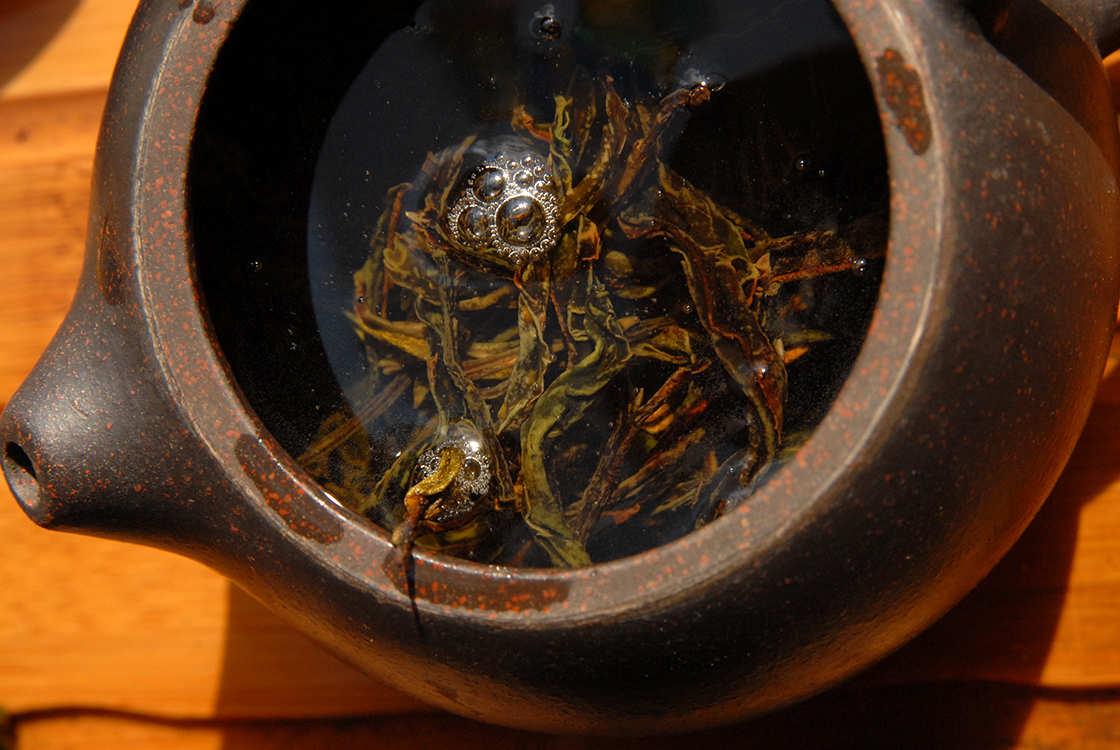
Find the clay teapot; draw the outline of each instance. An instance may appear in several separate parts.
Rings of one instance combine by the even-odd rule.
[[[674,732],[747,718],[821,691],[880,659],[930,625],[986,575],[1028,524],[1058,477],[1085,420],[1107,354],[1120,289],[1119,134],[1100,54],[1120,41],[1120,8],[1109,2],[1006,0],[960,4],[889,0],[860,3],[693,3],[650,2],[628,17],[607,2],[487,3],[474,9],[488,21],[476,26],[453,2],[328,4],[156,0],[140,5],[121,54],[98,141],[84,274],[70,316],[0,419],[4,474],[24,512],[43,527],[151,545],[191,557],[226,575],[301,631],[365,672],[437,706],[481,720],[553,732]],[[430,125],[439,108],[509,113],[502,71],[537,70],[603,48],[618,53],[588,77],[599,92],[643,76],[690,88],[681,106],[700,113],[730,91],[764,91],[735,83],[785,70],[783,59],[813,58],[817,83],[847,64],[866,87],[873,140],[881,151],[885,251],[847,259],[855,272],[868,259],[881,265],[862,338],[811,430],[744,497],[686,535],[586,565],[538,567],[460,558],[396,536],[345,504],[302,460],[325,406],[351,397],[338,382],[347,357],[320,326],[320,301],[333,294],[307,259],[358,237],[357,270],[380,210],[347,202],[383,195],[395,179],[417,185],[425,153],[466,141],[456,126]],[[818,186],[853,160],[843,136],[836,163],[793,150],[773,185]],[[551,178],[541,177],[524,225],[506,218],[509,237],[544,237],[555,223]],[[476,97],[456,102],[424,73],[431,38],[447,76],[473,77]],[[487,133],[474,140],[478,174],[513,161]],[[410,164],[398,175],[365,177],[370,163],[388,154]],[[688,149],[687,127],[674,159],[711,164]],[[717,138],[719,163],[747,158]],[[847,89],[822,100],[832,105],[865,95]],[[809,191],[812,206],[833,205],[825,193]],[[626,213],[619,211],[607,229],[619,237]],[[779,88],[810,98],[787,77]],[[651,113],[630,101],[635,123]],[[522,263],[507,252],[494,266]],[[790,208],[774,224],[799,220]]]

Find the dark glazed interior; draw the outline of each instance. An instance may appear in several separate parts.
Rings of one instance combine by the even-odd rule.
[[[308,289],[306,253],[307,213],[313,172],[321,143],[338,102],[383,36],[411,22],[412,8],[403,3],[326,3],[313,10],[294,0],[247,4],[217,59],[199,114],[189,162],[188,201],[199,285],[223,351],[246,398],[280,443],[296,453],[308,438],[306,425],[316,423],[318,410],[345,403],[324,356]]]
[[[362,265],[386,188],[410,176],[411,162],[390,174],[360,181],[362,147],[338,148],[337,119],[356,92],[346,93],[386,36],[411,24],[418,2],[308,12],[294,3],[248,3],[220,53],[201,105],[189,163],[189,220],[199,286],[220,346],[248,403],[289,454],[299,456],[308,446],[318,425],[333,412],[351,413],[345,392],[363,368],[355,336],[353,362],[340,367],[336,343],[324,347],[322,310],[313,307],[308,266],[308,211],[316,207],[316,167],[325,152],[338,161],[341,184],[326,201],[327,209],[352,201],[361,209],[327,216],[329,243],[341,255],[337,307],[343,308],[349,296],[348,275]],[[885,209],[888,195],[885,158],[875,104],[854,46],[813,48],[814,42],[793,39],[781,64],[732,83],[687,124],[671,165],[727,202],[752,209],[752,217],[776,235],[819,228],[823,215],[840,224]],[[820,313],[844,329],[844,340],[820,344],[813,355],[791,369],[786,429],[799,443],[824,415],[847,375],[874,307],[881,260],[870,260],[863,279],[843,278],[817,291]],[[461,135],[400,148],[414,156],[449,145]],[[827,133],[805,134],[819,123],[821,107],[834,109]],[[800,151],[800,137],[824,145],[825,158]],[[643,547],[623,544],[597,560],[639,552]],[[436,109],[417,92],[416,108],[429,118]],[[666,14],[676,4],[651,2],[649,12]],[[377,92],[357,93],[361,107],[377,100]],[[499,1],[479,10],[508,16]],[[362,129],[351,124],[343,135],[360,138]],[[400,101],[408,101],[408,84],[394,91]],[[805,3],[820,11],[823,3]]]

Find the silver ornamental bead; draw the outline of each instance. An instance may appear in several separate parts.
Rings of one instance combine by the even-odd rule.
[[[492,156],[470,173],[460,194],[446,217],[447,226],[456,242],[481,254],[492,254],[508,265],[519,267],[529,260],[543,257],[555,246],[559,233],[558,221],[559,201],[555,184],[545,159],[534,153],[524,151]]]
[[[437,470],[439,466],[441,449],[448,444],[455,445],[464,455],[464,464],[453,481],[461,490],[474,495],[482,495],[488,490],[491,476],[491,460],[485,449],[481,436],[471,429],[457,425],[450,431],[447,440],[421,454],[416,462],[423,478],[429,476]]]

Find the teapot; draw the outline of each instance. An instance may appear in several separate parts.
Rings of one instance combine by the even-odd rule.
[[[638,13],[603,2],[493,2],[466,12],[454,2],[327,3],[153,0],[138,9],[120,55],[99,137],[84,270],[72,310],[34,370],[0,416],[3,472],[24,512],[42,527],[149,545],[188,556],[227,576],[300,631],[368,674],[442,708],[480,720],[549,732],[644,733],[687,730],[754,717],[824,690],[884,657],[932,624],[983,578],[1023,531],[1056,481],[1086,419],[1111,338],[1120,291],[1120,136],[1100,53],[1120,45],[1120,7],[1104,0],[994,0],[964,4],[879,0],[859,4],[735,2],[647,2]],[[350,295],[307,260],[350,253],[339,265],[358,271],[380,211],[358,203],[401,182],[432,195],[424,154],[462,142],[463,174],[518,181],[514,153],[540,177],[517,195],[528,219],[503,218],[509,252],[486,265],[524,285],[518,237],[533,235],[525,256],[551,253],[542,238],[563,228],[563,201],[545,173],[562,131],[524,113],[520,130],[552,145],[545,155],[509,151],[501,137],[432,119],[439,110],[512,112],[503,71],[529,72],[603,48],[615,52],[587,77],[602,94],[643,76],[685,93],[676,105],[700,115],[743,80],[772,75],[789,56],[827,61],[793,96],[838,106],[863,94],[844,87],[817,101],[809,90],[839,58],[861,77],[882,162],[882,250],[844,256],[848,274],[880,262],[863,335],[813,425],[794,443],[787,409],[784,459],[750,477],[749,489],[677,538],[577,565],[549,567],[457,557],[369,521],[304,460],[328,405],[352,399],[339,373],[369,367],[349,329],[338,336],[323,328],[321,310]],[[845,131],[836,162],[794,149],[773,184],[805,190],[833,179],[826,172],[865,158]],[[714,128],[716,147],[688,149],[689,120],[670,163],[734,163],[750,150],[732,151]],[[807,218],[815,237],[847,236],[837,208]],[[758,452],[767,413],[758,405],[739,434]],[[656,109],[626,94],[629,122],[656,122]],[[638,225],[620,208],[599,231],[616,238]],[[471,99],[439,86],[472,75]],[[404,167],[369,176],[370,165],[399,156]],[[678,287],[707,278],[682,261]],[[776,227],[799,221],[791,208],[770,217]],[[414,498],[445,459],[430,459]],[[541,534],[526,510],[530,551]],[[811,205],[832,204],[828,194],[809,191]],[[459,218],[477,206],[451,197]],[[774,359],[793,370],[790,344]],[[701,306],[703,296],[688,290],[679,299]]]

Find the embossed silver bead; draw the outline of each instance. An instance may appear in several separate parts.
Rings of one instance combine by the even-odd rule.
[[[473,429],[457,424],[451,430],[446,441],[426,451],[419,456],[417,464],[421,472],[421,477],[427,477],[439,468],[441,449],[448,444],[453,445],[463,453],[464,457],[463,465],[453,481],[462,491],[475,495],[481,495],[488,491],[491,475],[491,462],[480,435]]]
[[[489,254],[508,265],[519,267],[529,260],[543,257],[554,247],[558,239],[559,197],[546,160],[534,152],[517,151],[489,156],[483,164],[472,171],[446,217],[446,225],[453,238],[464,247],[480,254]]]

